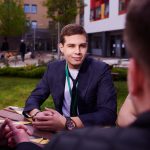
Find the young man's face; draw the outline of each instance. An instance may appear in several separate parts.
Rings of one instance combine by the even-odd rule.
[[[71,69],[79,69],[81,66],[86,56],[87,48],[87,44],[85,35],[81,34],[76,34],[78,35],[66,36],[65,37],[65,42],[63,46],[60,42],[60,49],[62,53],[64,53],[68,66]]]

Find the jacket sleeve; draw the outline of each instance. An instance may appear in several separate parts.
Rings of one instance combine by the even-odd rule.
[[[115,137],[119,135],[120,131],[119,129],[119,131],[116,129],[109,129],[91,128],[88,128],[84,129],[76,129],[72,131],[62,131],[53,136],[50,142],[45,146],[44,150],[83,150],[108,150],[113,149],[117,150],[116,144],[118,140]]]
[[[105,64],[100,71],[100,73],[99,74],[97,70],[97,73],[99,76],[97,88],[96,94],[97,92],[96,99],[96,103],[97,107],[95,112],[79,115],[79,117],[84,125],[85,127],[90,126],[110,126],[115,125],[115,123],[117,116],[117,105],[116,94],[116,90],[115,90],[113,81],[111,75],[109,65]],[[93,103],[95,102],[95,99],[93,99]],[[91,106],[92,104],[92,103],[90,104]],[[88,102],[88,99],[87,100]]]
[[[32,149],[39,150],[43,150],[43,148],[36,145],[36,144],[29,142],[23,142],[19,144],[18,145],[16,149],[17,150],[34,150]]]
[[[48,66],[45,73],[44,74],[43,78],[41,80],[36,86],[36,87],[32,92],[28,99],[27,100],[25,104],[25,107],[23,113],[26,112],[30,111],[31,110],[36,108],[40,110],[40,104],[41,106],[43,102],[47,99],[50,94],[50,89],[48,81],[48,76],[49,68],[49,64]]]

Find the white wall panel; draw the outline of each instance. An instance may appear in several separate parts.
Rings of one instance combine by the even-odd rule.
[[[119,15],[118,16],[119,8],[119,0],[109,0],[109,18],[99,20],[91,22],[90,21],[90,0],[86,0],[84,1],[87,5],[84,9],[84,27],[87,33],[93,33],[97,32],[110,31],[124,29],[125,23],[125,14]]]

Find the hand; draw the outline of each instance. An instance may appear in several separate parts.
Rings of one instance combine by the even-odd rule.
[[[8,137],[8,146],[12,148],[18,145],[19,143],[24,142],[29,142],[28,134],[30,136],[32,135],[30,131],[28,131],[27,127],[24,125],[20,124],[15,126],[9,119],[8,121],[8,125],[11,131],[12,132],[9,132],[6,136],[7,139]]]
[[[5,138],[5,136],[9,131],[10,133],[10,129],[7,127],[6,126],[8,122],[8,121],[7,117],[5,121],[4,121],[0,127],[0,145],[6,145],[7,143],[7,138]]]
[[[46,111],[39,113],[33,118],[35,118],[35,122],[32,122],[33,126],[39,129],[49,131],[55,131],[65,129],[66,118],[64,117],[58,112],[52,109],[46,108],[45,109]]]

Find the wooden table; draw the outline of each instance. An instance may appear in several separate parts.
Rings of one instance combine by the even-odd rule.
[[[50,140],[51,138],[54,134],[54,133],[47,131],[43,131],[36,128],[32,126],[31,122],[30,124],[26,125],[28,129],[32,134],[33,136],[28,139],[32,138],[31,139],[31,143],[32,142],[38,145],[39,146],[44,147],[45,145],[49,138]],[[3,110],[0,110],[0,120],[5,120],[5,118],[7,118],[13,121],[24,121],[28,122],[30,121],[26,119],[23,115],[19,114],[14,110],[11,110],[10,107],[6,107],[8,108],[4,108]],[[33,142],[34,138],[38,138],[40,141],[39,143]],[[18,109],[22,110],[24,109],[20,108]],[[42,141],[41,139],[42,137]],[[45,144],[43,144],[44,142]]]

